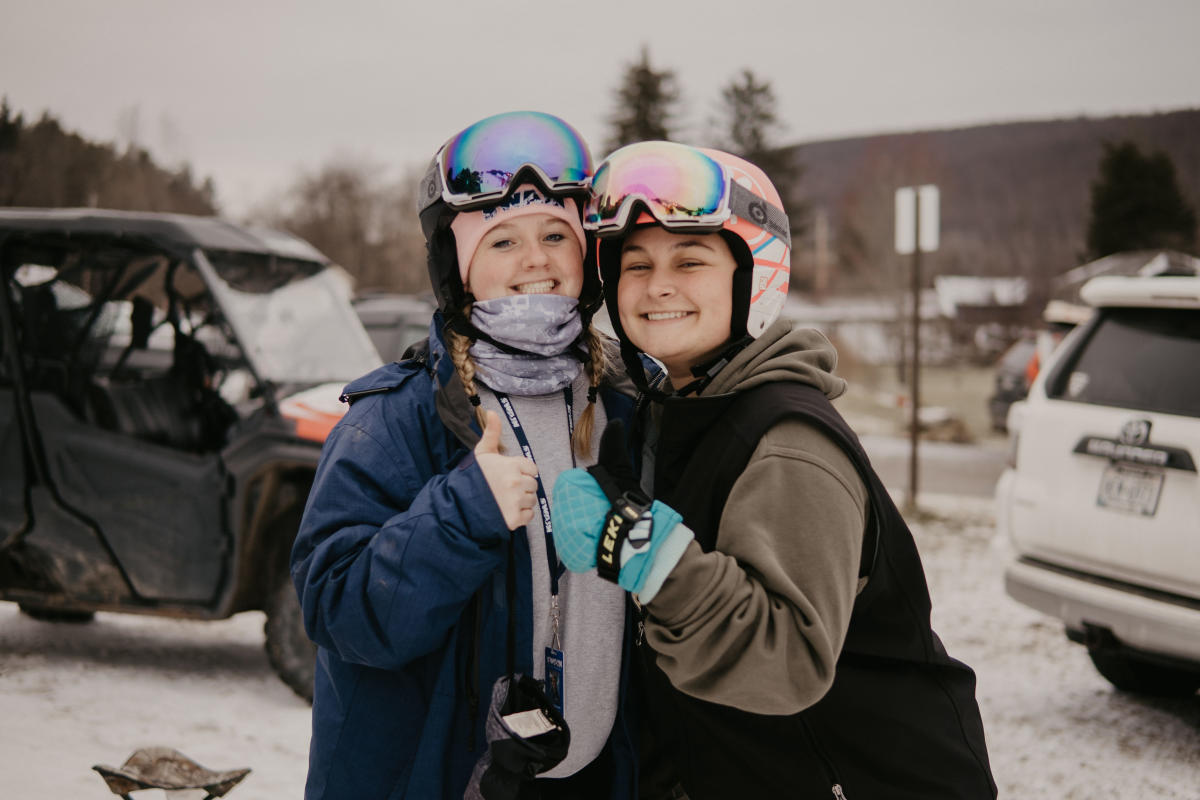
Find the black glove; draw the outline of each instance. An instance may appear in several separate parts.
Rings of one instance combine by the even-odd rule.
[[[529,796],[532,782],[538,774],[553,768],[567,755],[571,737],[566,722],[549,701],[539,682],[526,675],[518,675],[511,682],[508,676],[496,680],[485,726],[488,749],[476,765],[464,796],[465,800],[520,800]]]
[[[640,485],[629,457],[626,435],[623,420],[613,418],[606,426],[602,434],[597,463],[586,468],[587,472],[593,476],[609,498],[614,501],[626,492],[632,490],[641,494]]]
[[[606,426],[601,438],[597,463],[585,469],[602,489],[612,505],[609,521],[618,526],[614,529],[615,535],[611,537],[602,536],[597,556],[597,569],[600,576],[617,583],[620,569],[620,548],[638,521],[650,508],[651,500],[642,490],[630,460],[624,424],[621,419],[612,419]],[[609,559],[602,558],[605,549],[611,547]]]

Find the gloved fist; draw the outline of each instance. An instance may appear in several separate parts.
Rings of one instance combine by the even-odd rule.
[[[651,502],[641,493],[626,456],[623,424],[615,419],[606,428],[602,438],[598,464],[591,468],[567,470],[559,475],[553,490],[554,537],[556,549],[565,566],[575,572],[584,572],[596,567],[602,576],[637,594],[642,602],[650,602],[694,535],[673,509],[658,501]]]
[[[641,491],[628,457],[623,423],[619,420],[611,420],[602,433],[597,463],[585,470],[575,469],[561,473],[553,492],[555,527],[565,529],[561,545],[556,534],[556,548],[565,565],[573,571],[586,571],[597,566],[597,549],[604,543],[603,530],[611,508],[618,505],[623,514],[619,521],[631,527],[651,504]],[[600,567],[603,577],[614,580],[620,566],[616,529],[610,531],[607,550],[600,553]]]

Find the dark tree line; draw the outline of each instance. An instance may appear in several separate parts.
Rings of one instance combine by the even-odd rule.
[[[47,112],[34,122],[27,122],[22,114],[13,112],[5,99],[0,104],[0,206],[89,207],[188,213],[208,215],[216,212],[215,188],[210,178],[197,183],[186,163],[173,171],[159,166],[145,149],[136,146],[119,153],[113,145],[93,142],[63,128],[57,119]]]
[[[1131,141],[1105,143],[1097,180],[1092,184],[1090,216],[1087,233],[1087,244],[1090,257],[1097,258],[1122,251],[1166,248],[1190,252],[1196,243],[1197,221],[1194,211],[1181,192],[1173,162],[1163,151],[1153,151],[1145,154]]]
[[[1052,277],[1091,258],[1120,250],[1168,247],[1193,252],[1197,242],[1195,207],[1200,200],[1200,110],[1145,116],[1003,124],[964,129],[874,136],[780,147],[777,102],[769,82],[744,69],[720,89],[703,144],[736,153],[763,167],[780,191],[793,225],[793,286],[802,291],[819,289],[817,264],[827,264],[831,291],[888,290],[904,277],[892,250],[893,192],[897,186],[936,182],[942,189],[942,243],[928,274],[1027,276],[1035,296],[1046,293]],[[288,230],[308,240],[352,273],[360,290],[425,291],[424,243],[413,208],[414,175],[385,180],[380,166],[336,158],[298,178],[253,212],[250,221]],[[0,205],[83,206],[209,214],[218,211],[212,180],[195,181],[187,164],[173,170],[160,167],[145,149],[93,142],[65,129],[49,112],[32,123],[0,101]],[[677,138],[682,98],[674,71],[654,67],[645,49],[637,61],[627,66],[614,92],[609,147],[651,138]]]

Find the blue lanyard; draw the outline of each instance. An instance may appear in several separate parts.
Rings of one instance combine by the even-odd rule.
[[[549,503],[540,474],[536,478],[538,499],[541,512],[545,537],[545,545],[551,584],[551,595],[556,597],[558,593],[558,580],[564,569],[558,559],[554,543],[552,521]],[[493,391],[505,413],[509,424],[525,457],[536,463],[531,446],[510,399],[504,392]],[[572,387],[568,386],[563,389],[569,436],[569,448],[574,428]],[[572,447],[572,465],[575,461],[574,452]]]

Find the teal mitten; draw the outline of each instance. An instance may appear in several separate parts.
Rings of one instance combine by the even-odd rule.
[[[596,567],[601,576],[638,595],[641,602],[649,602],[680,558],[693,534],[676,511],[659,501],[650,502],[640,490],[626,456],[624,429],[620,420],[613,420],[606,428],[602,437],[598,464],[586,469],[573,469],[560,473],[553,490],[554,539],[559,556],[568,569],[579,573]]]

